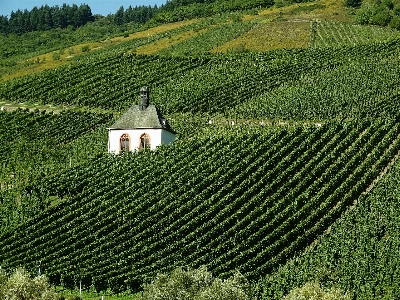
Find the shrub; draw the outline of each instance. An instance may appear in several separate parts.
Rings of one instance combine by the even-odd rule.
[[[57,299],[58,300],[82,300],[82,298],[78,296],[72,295],[69,296],[59,295]]]
[[[55,51],[52,55],[52,59],[55,60],[60,60],[61,56],[60,53],[56,52]]]
[[[374,15],[373,14],[372,20],[372,24],[374,25],[385,26],[389,24],[391,20],[390,10],[386,7],[379,7]]]
[[[391,0],[381,0],[382,5],[383,5],[389,9],[389,10],[393,10],[394,6],[393,1]]]
[[[224,281],[220,279],[215,279],[210,287],[205,289],[194,299],[199,300],[208,299],[229,300],[233,299],[242,300],[251,299],[251,290],[250,285],[244,276],[237,272],[234,276]]]
[[[3,299],[4,289],[5,288],[3,288],[8,279],[7,276],[6,272],[2,269],[0,267],[0,299]]]
[[[228,50],[228,53],[232,53],[237,54],[242,53],[246,53],[250,52],[249,49],[246,48],[244,44],[243,45],[242,43],[238,45],[233,47]]]
[[[303,287],[292,290],[287,296],[282,299],[285,300],[349,300],[353,298],[347,293],[343,293],[343,291],[339,289],[334,288],[328,289],[324,289],[317,283],[306,283]]]
[[[88,52],[90,49],[91,48],[87,45],[85,45],[81,47],[81,52]]]
[[[186,271],[179,267],[169,274],[158,274],[152,283],[145,286],[142,296],[142,300],[172,300],[176,299],[195,300],[246,300],[251,299],[251,290],[250,285],[246,279],[238,272],[232,277],[224,281],[217,278],[213,278],[212,274],[204,266],[197,269]]]
[[[70,296],[65,299],[67,300],[82,300],[82,298],[78,296],[73,296],[75,295],[71,296]]]
[[[39,276],[32,279],[27,272],[23,269],[17,269],[8,279],[4,272],[0,272],[0,299],[5,300],[57,300],[57,295],[53,288],[50,285],[46,276]]]
[[[375,11],[374,6],[368,2],[363,2],[365,3],[362,3],[361,7],[358,11],[356,17],[356,21],[358,24],[365,25],[371,24],[373,15],[374,15]]]
[[[393,14],[396,16],[400,16],[400,5],[396,5],[393,10]]]
[[[346,6],[351,7],[360,7],[361,5],[361,0],[346,0],[345,3]]]
[[[400,30],[400,16],[395,15],[394,17],[393,15],[393,17],[389,24],[391,28],[394,28]]]

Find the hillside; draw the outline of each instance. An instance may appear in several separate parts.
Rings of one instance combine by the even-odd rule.
[[[301,286],[304,282],[311,281],[323,282],[327,285],[337,285],[339,281],[343,289],[352,290],[357,299],[397,299],[399,294],[398,252],[399,244],[398,226],[399,208],[399,160],[395,165],[390,168],[389,172],[370,193],[359,198],[358,202],[353,205],[349,211],[336,220],[330,228],[329,233],[321,236],[305,254],[293,259],[266,278],[261,285],[264,287],[263,299],[276,299],[287,293],[293,286]]]
[[[42,261],[46,273],[54,284],[73,289],[81,282],[85,288],[112,292],[137,291],[157,273],[171,270],[178,266],[198,267],[205,264],[217,277],[226,278],[238,270],[253,282],[258,299],[279,299],[295,287],[310,281],[317,281],[327,286],[337,286],[352,293],[355,299],[377,299],[396,296],[398,241],[397,226],[399,194],[397,185],[400,147],[400,116],[398,111],[400,71],[400,32],[392,28],[352,24],[355,11],[336,1],[321,0],[278,7],[229,10],[215,15],[156,26],[152,21],[121,36],[75,44],[47,53],[18,54],[8,59],[17,63],[3,69],[0,84],[1,160],[0,189],[0,266],[9,270],[22,265],[35,274],[38,261]],[[116,156],[107,154],[107,128],[138,99],[139,89],[146,84],[151,90],[151,103],[157,105],[179,135],[172,145]]]

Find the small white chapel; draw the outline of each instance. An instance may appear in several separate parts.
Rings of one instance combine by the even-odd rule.
[[[134,105],[117,120],[108,130],[108,152],[117,154],[124,152],[138,150],[146,148],[153,149],[162,144],[168,144],[174,141],[176,133],[171,127],[166,119],[162,115],[159,110],[155,105],[149,105],[149,89],[146,87],[142,87],[140,91],[140,101],[139,105]]]

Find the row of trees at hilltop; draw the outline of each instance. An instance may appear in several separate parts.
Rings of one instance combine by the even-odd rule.
[[[152,7],[150,6],[140,6],[133,8],[130,6],[126,9],[125,10],[123,6],[121,6],[114,15],[110,16],[112,20],[116,25],[120,25],[132,22],[142,24],[152,18],[155,13],[159,10],[157,6]]]
[[[61,7],[57,6],[51,7],[47,5],[41,6],[40,8],[34,7],[30,12],[26,9],[22,11],[20,10],[11,13],[10,17],[4,16],[0,16],[0,33],[10,34],[8,33],[21,34],[26,33],[26,32],[48,30],[54,28],[66,28],[69,26],[78,27],[82,26],[91,21],[94,21],[94,17],[89,6],[85,4],[80,5],[79,8],[75,3],[71,6],[64,4]]]

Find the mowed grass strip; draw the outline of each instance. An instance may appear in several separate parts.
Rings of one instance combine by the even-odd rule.
[[[192,30],[179,34],[171,36],[169,36],[165,38],[146,45],[137,48],[136,53],[139,54],[153,54],[159,51],[181,42],[185,40],[193,37],[207,30],[205,29],[201,30],[196,31]]]
[[[345,7],[345,0],[324,0],[320,1],[316,1],[301,3],[297,3],[292,5],[280,7],[274,5],[272,8],[260,10],[258,13],[258,16],[246,16],[246,19],[251,19],[257,17],[264,17],[269,18],[272,20],[278,20],[284,18],[293,18],[293,17],[306,20],[318,20],[333,21],[347,23],[351,23],[353,19],[349,13],[348,8]]]
[[[192,19],[190,20],[182,21],[178,22],[165,24],[142,31],[137,32],[129,35],[129,37],[122,37],[122,36],[111,39],[112,42],[117,42],[146,37],[150,36],[167,31],[172,30],[177,28],[195,23],[199,21],[201,19]]]
[[[298,21],[291,20],[293,21],[267,23],[265,24],[259,24],[248,32],[233,40],[213,50],[212,52],[225,52],[229,50],[241,47],[253,51],[264,51],[278,49],[307,48],[309,45],[311,34],[311,22],[302,20]]]

